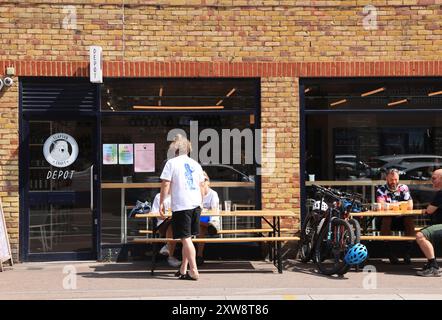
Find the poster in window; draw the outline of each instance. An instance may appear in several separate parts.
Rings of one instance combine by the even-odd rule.
[[[117,145],[118,144],[103,144],[103,165],[109,165],[118,164]]]
[[[129,165],[133,164],[133,144],[119,144],[118,147],[119,153],[118,157],[119,161],[119,164],[124,165]]]
[[[143,144],[135,144],[135,165],[134,172],[155,172],[155,143],[145,143]]]

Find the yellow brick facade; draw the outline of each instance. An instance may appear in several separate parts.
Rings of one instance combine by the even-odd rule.
[[[90,45],[102,45],[104,61],[218,62],[237,63],[258,62],[304,62],[431,61],[442,60],[442,0],[309,1],[275,0],[124,0],[92,0],[48,1],[31,0],[26,2],[8,1],[0,2],[0,55],[3,62],[0,76],[5,73],[4,67],[21,62],[40,61],[36,70],[44,71],[43,61],[73,61],[87,63]],[[276,129],[276,168],[274,174],[262,178],[262,203],[264,208],[290,208],[299,213],[300,202],[299,167],[299,111],[298,78],[283,76],[269,77],[261,77],[262,127]],[[0,93],[0,160],[0,191],[15,258],[18,253],[18,212],[19,208],[18,185],[18,86],[16,85]],[[283,70],[276,70],[275,74],[281,74]],[[298,222],[286,222],[297,226]]]

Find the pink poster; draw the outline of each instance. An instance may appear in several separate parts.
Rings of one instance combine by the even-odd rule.
[[[155,143],[146,143],[144,144],[135,144],[135,165],[134,172],[155,172]]]

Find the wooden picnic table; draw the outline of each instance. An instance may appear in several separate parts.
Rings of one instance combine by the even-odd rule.
[[[401,211],[391,210],[375,211],[355,212],[350,214],[351,217],[367,218],[384,217],[400,217],[409,216],[422,215],[422,209],[413,210],[407,209],[408,210]],[[414,241],[416,237],[412,236],[406,236],[376,235],[362,235],[360,240],[365,240],[372,241],[370,240],[387,241]]]
[[[408,216],[419,215],[423,214],[421,209],[416,209],[418,210],[395,211],[391,210],[377,211],[373,211],[357,212],[351,213],[349,214],[353,217],[389,217]]]
[[[282,273],[281,241],[299,240],[299,237],[293,237],[281,236],[280,217],[296,217],[295,213],[289,210],[267,210],[243,210],[231,211],[203,210],[201,216],[239,217],[260,217],[271,227],[267,229],[251,229],[255,232],[263,234],[264,230],[268,232],[270,228],[269,237],[259,236],[261,237],[233,238],[196,238],[192,240],[195,242],[222,243],[255,242],[267,242],[272,244],[271,249],[271,254],[274,265],[278,268],[278,272]],[[142,238],[134,239],[134,243],[152,243],[154,247],[154,251],[152,257],[152,266],[151,273],[154,273],[157,249],[156,245],[158,242],[179,241],[178,239],[162,239],[158,238],[158,231],[155,227],[152,231],[152,238]],[[164,216],[162,216],[157,212],[153,213],[137,214],[136,213],[135,218],[167,218],[165,219],[171,218],[172,214],[168,213]],[[236,230],[229,230],[233,232]],[[147,234],[147,232],[142,232]]]
[[[269,217],[296,217],[295,213],[289,210],[248,210],[226,211],[221,211],[203,210],[200,216],[209,216],[238,217],[248,217],[252,216]],[[139,214],[134,215],[137,218],[161,218],[160,212],[149,212],[151,213]],[[169,212],[164,217],[170,217],[172,216]]]

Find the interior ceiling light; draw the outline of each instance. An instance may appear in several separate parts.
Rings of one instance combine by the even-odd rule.
[[[160,100],[159,98],[158,105],[159,106],[161,106],[161,98],[163,94],[163,87],[160,87],[159,94]]]
[[[442,91],[438,91],[434,92],[428,93],[428,96],[442,95]]]
[[[407,99],[403,99],[401,100],[400,100],[388,103],[388,106],[393,106],[405,103],[409,102],[408,101]]]
[[[226,95],[226,97],[230,97],[236,90],[236,88],[232,88]],[[216,103],[216,106],[219,106],[222,102],[223,104],[223,100],[222,99],[220,100]]]
[[[309,93],[307,92],[311,91],[311,87],[310,89],[309,87],[305,89],[304,92],[305,93]]]
[[[348,101],[346,99],[342,99],[342,100],[337,101],[330,104],[330,106],[333,106],[345,103]]]
[[[361,97],[363,97],[375,94],[379,92],[385,91],[385,87],[381,87],[383,88],[380,88],[361,94]]]
[[[232,88],[231,92],[230,90],[229,93],[228,92],[226,96],[229,97],[236,91],[236,88]]]
[[[212,110],[220,109],[224,109],[224,106],[220,106],[216,105],[217,106],[133,106],[133,109],[152,110],[209,110],[214,109]]]

